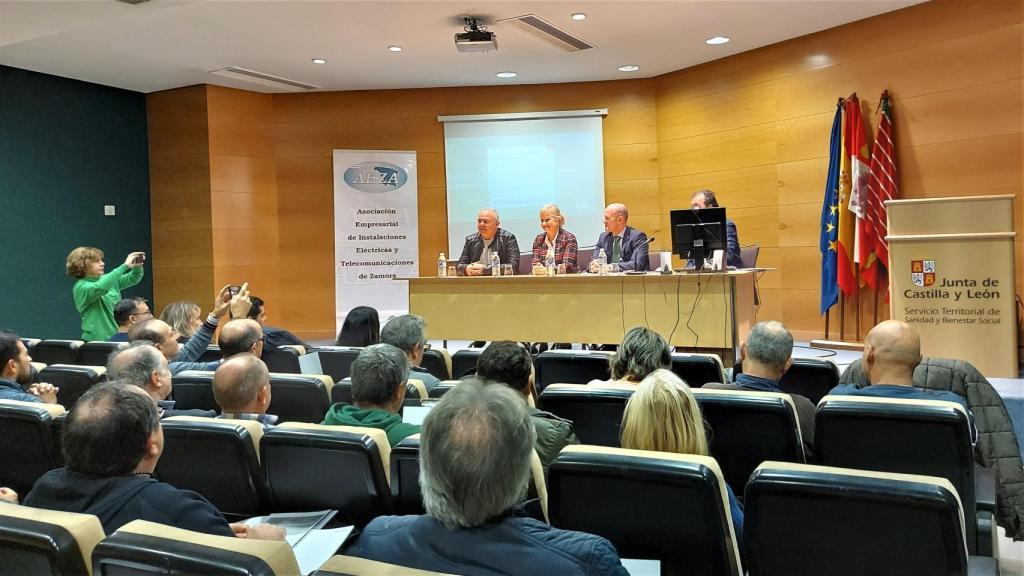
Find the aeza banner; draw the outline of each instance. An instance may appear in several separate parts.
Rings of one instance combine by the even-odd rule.
[[[347,313],[356,306],[369,306],[378,309],[382,326],[389,317],[408,313],[408,283],[393,279],[418,275],[418,209],[416,165],[416,151],[369,151],[333,150],[334,185],[336,325],[339,329]]]

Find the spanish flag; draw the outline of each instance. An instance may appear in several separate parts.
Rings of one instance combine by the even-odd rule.
[[[844,111],[842,132],[843,136],[838,192],[839,196],[837,273],[837,281],[839,288],[845,296],[851,296],[857,289],[854,268],[854,245],[856,233],[856,220],[855,215],[850,209],[851,184],[850,155],[850,114],[853,107],[859,105],[855,94],[844,102]]]

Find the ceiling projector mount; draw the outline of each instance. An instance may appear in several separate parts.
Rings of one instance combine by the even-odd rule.
[[[454,38],[456,47],[459,52],[485,52],[497,50],[497,46],[496,35],[492,32],[488,31],[482,24],[480,19],[470,16],[466,16],[462,18],[465,23],[464,32],[455,34]]]

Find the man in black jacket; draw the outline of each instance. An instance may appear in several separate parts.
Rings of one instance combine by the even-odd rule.
[[[457,274],[471,276],[490,275],[491,255],[497,254],[501,264],[510,264],[514,275],[518,273],[520,253],[517,240],[514,234],[506,230],[499,228],[500,222],[497,211],[492,208],[485,208],[479,212],[477,219],[477,233],[467,236],[463,251],[457,264]]]
[[[24,506],[97,515],[105,533],[111,534],[125,524],[140,519],[213,535],[284,540],[284,530],[277,526],[229,524],[217,509],[199,494],[175,488],[151,477],[163,448],[163,434],[156,406],[150,397],[138,387],[104,383],[90,388],[75,405],[64,424],[62,436],[66,467],[47,472],[35,484],[24,500]]]

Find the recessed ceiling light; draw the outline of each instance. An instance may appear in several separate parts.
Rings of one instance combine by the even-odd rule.
[[[618,67],[618,70],[622,72],[634,72],[638,70],[639,70],[639,66],[635,65],[626,65]]]
[[[325,64],[327,63],[326,59],[320,58],[316,58],[312,59],[312,62],[316,64]]]
[[[504,71],[502,72],[496,73],[496,76],[500,78],[513,78],[517,76],[517,72],[508,71]]]
[[[388,50],[392,52],[400,52],[403,50],[401,46],[394,45],[390,45],[389,47],[388,45]]]
[[[574,13],[571,15],[571,19],[575,21],[581,21],[586,19],[587,18],[586,14],[582,13]]]
[[[730,38],[722,36],[716,36],[705,40],[705,43],[711,45],[717,45],[724,44],[730,42]]]

